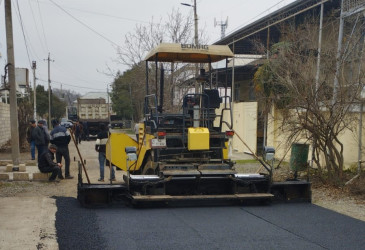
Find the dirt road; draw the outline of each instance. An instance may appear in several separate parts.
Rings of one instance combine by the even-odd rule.
[[[57,209],[54,197],[77,197],[77,166],[80,159],[75,146],[70,144],[69,148],[70,152],[71,162],[70,170],[75,179],[63,180],[58,183],[40,182],[0,182],[0,249],[58,249],[57,236],[55,226],[55,216]],[[78,146],[83,159],[86,161],[86,167],[91,182],[97,182],[99,175],[99,168],[97,158],[97,153],[94,149],[95,141],[85,141]],[[29,159],[30,153],[21,153],[21,162],[34,165]],[[11,159],[10,154],[2,153],[0,157],[2,161]],[[106,167],[105,173],[107,177],[108,172]]]

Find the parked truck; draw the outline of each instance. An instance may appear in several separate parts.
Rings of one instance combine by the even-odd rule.
[[[83,131],[86,137],[90,136],[96,136],[100,131],[100,124],[104,123],[106,127],[109,123],[111,113],[112,114],[111,110],[111,106],[109,102],[108,94],[103,92],[90,92],[85,95],[77,99],[77,114],[78,120],[82,123],[83,127]]]

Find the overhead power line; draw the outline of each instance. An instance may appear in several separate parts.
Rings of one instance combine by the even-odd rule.
[[[99,88],[83,87],[75,85],[69,84],[62,82],[52,80],[52,83],[60,84],[72,87],[83,89],[97,90],[101,91],[105,91],[105,89]],[[37,80],[44,82],[48,82],[48,81],[43,79],[37,78]]]
[[[122,20],[129,21],[137,23],[143,23],[155,25],[159,25],[160,24],[154,23],[149,22],[151,21],[147,21],[130,18],[118,16],[108,14],[99,12],[91,11],[78,8],[77,8],[66,6],[63,5],[62,8],[65,9],[75,10],[77,11],[91,14],[96,15],[113,18]],[[44,4],[50,4],[47,2],[40,2]]]
[[[246,25],[250,23],[254,20],[259,17],[265,13],[267,13],[273,8],[277,6],[283,2],[287,0],[280,0],[280,1],[268,8],[258,14],[243,24],[238,26],[229,32],[232,33],[238,30]]]
[[[100,33],[98,32],[94,29],[78,19],[72,15],[59,5],[52,0],[49,1],[51,2],[60,9],[68,15],[73,19],[88,29],[94,33],[107,41],[117,47],[121,47],[119,45],[111,40]]]
[[[80,9],[76,8],[67,7],[67,9],[71,9],[86,13],[97,15],[119,19],[134,22],[141,23],[145,23],[150,24],[150,22],[149,21],[145,21],[129,18],[122,17],[118,16],[111,15],[103,13],[91,11],[85,10]]]
[[[25,34],[24,27],[21,14],[18,1],[16,1],[18,13],[18,15],[21,27],[23,36],[26,49],[28,60],[28,62],[31,68],[31,62],[29,52],[29,50],[26,37]]]
[[[43,23],[43,20],[40,8],[39,1],[37,0],[38,5],[38,9],[40,17],[42,28],[44,39],[46,45],[47,51],[49,51],[46,37]]]
[[[42,45],[41,47],[42,47],[44,53],[48,52],[45,49],[45,47],[48,47],[44,44],[46,43],[45,40],[42,40],[40,34],[35,18],[35,16],[32,6],[33,5],[29,2],[31,1],[28,1],[32,16],[32,18],[34,22],[37,35],[39,40]]]

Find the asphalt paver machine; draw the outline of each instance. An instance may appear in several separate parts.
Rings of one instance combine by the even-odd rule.
[[[226,76],[227,76],[228,59],[233,57],[233,53],[227,45],[193,45],[162,43],[146,55],[146,94],[144,102],[144,119],[139,125],[138,138],[135,139],[124,133],[111,133],[107,146],[107,157],[111,164],[122,170],[124,183],[118,184],[93,184],[83,183],[81,167],[79,173],[78,198],[82,205],[87,205],[97,203],[112,203],[118,199],[135,205],[156,204],[177,204],[188,205],[192,203],[219,204],[240,204],[247,201],[256,201],[266,203],[273,199],[310,201],[310,183],[303,181],[295,181],[276,183],[272,182],[272,172],[270,166],[261,161],[267,173],[237,173],[234,167],[234,163],[228,156],[228,141],[233,136],[231,100],[227,93],[227,81],[223,84],[224,88],[222,96],[216,88],[212,88],[211,63],[225,60]],[[194,93],[189,93],[183,96],[181,111],[177,113],[165,113],[163,105],[164,73],[163,67],[159,66],[163,62],[201,64],[208,65],[209,69],[207,75],[202,68],[199,75],[194,79],[198,82]],[[155,93],[150,93],[152,81],[155,85]],[[156,96],[159,82],[160,96]],[[149,73],[153,71],[154,75],[150,77]]]

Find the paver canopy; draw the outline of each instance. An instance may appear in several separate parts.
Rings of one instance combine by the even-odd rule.
[[[145,58],[145,61],[171,62],[199,63],[203,63],[216,62],[224,59],[233,57],[234,55],[230,49],[227,45],[197,45],[197,46],[190,44],[163,43],[162,43],[156,47],[149,52]]]

